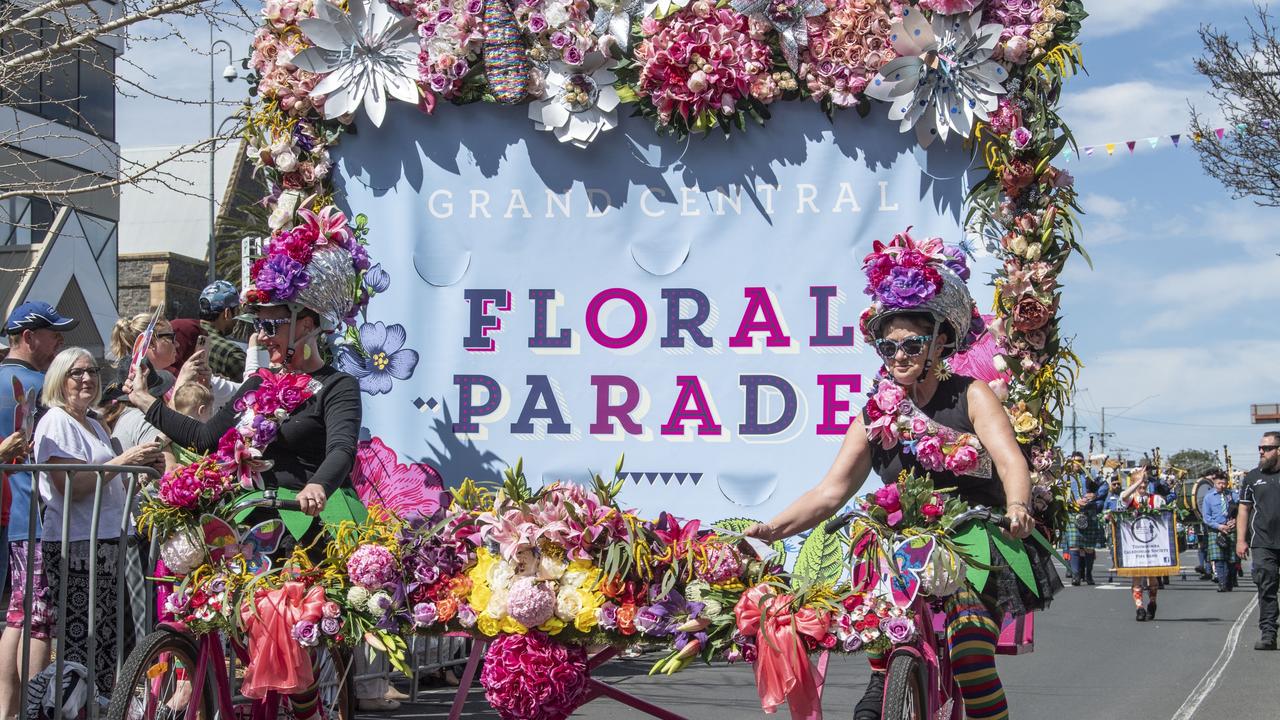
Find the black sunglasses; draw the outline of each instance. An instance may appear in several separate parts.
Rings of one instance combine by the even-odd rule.
[[[884,338],[875,341],[875,347],[878,354],[886,360],[894,358],[900,349],[908,357],[916,357],[923,352],[932,339],[933,335],[918,335],[906,338],[899,342]]]
[[[1280,448],[1280,445],[1259,445],[1258,449],[1260,453],[1265,453]]]
[[[291,320],[282,318],[280,319],[254,319],[253,324],[256,331],[267,337],[273,337],[278,332],[279,328],[289,324]]]

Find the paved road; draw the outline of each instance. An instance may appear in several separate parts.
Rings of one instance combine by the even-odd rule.
[[[1235,592],[1220,595],[1213,584],[1188,577],[1185,581],[1177,578],[1160,595],[1158,621],[1137,624],[1126,580],[1119,580],[1094,587],[1068,588],[1058,597],[1051,611],[1037,616],[1035,653],[1001,660],[1000,665],[1014,717],[1055,720],[1059,718],[1150,720],[1187,720],[1191,718],[1246,720],[1280,717],[1280,653],[1260,653],[1251,649],[1257,637],[1253,587],[1247,579]],[[693,667],[672,678],[646,678],[651,660],[614,660],[596,676],[693,720],[722,720],[761,717],[750,666]],[[848,718],[869,676],[864,659],[856,656],[832,660],[823,705],[829,718]],[[418,701],[393,714],[366,718],[445,719],[453,696],[445,689],[421,692]],[[573,717],[595,720],[641,720],[647,716],[609,700],[599,700],[581,708]],[[495,717],[483,702],[482,691],[474,690],[464,718]],[[1108,572],[1102,567],[1097,580],[1104,580]]]

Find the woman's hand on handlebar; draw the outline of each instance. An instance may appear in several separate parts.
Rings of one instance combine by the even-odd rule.
[[[1013,537],[1021,539],[1028,537],[1034,528],[1034,521],[1025,506],[1021,504],[1010,504],[1007,509],[1006,516],[1010,522],[1010,528],[1007,533]]]
[[[312,516],[318,516],[323,510],[327,501],[327,494],[323,486],[317,483],[308,483],[303,489],[298,492],[296,498],[300,506],[301,511]]]

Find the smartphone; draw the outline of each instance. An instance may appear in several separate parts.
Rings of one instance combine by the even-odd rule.
[[[201,348],[205,346],[207,341],[207,336],[203,335],[199,335],[196,339],[196,347],[197,349]]]

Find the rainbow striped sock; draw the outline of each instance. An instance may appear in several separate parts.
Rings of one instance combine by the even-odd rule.
[[[954,675],[961,689],[967,717],[975,719],[1007,720],[1009,713],[1005,694],[995,666],[995,648],[999,629],[989,612],[972,592],[965,590],[954,597],[947,605],[947,639]]]

